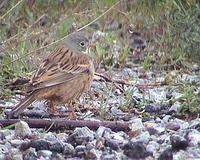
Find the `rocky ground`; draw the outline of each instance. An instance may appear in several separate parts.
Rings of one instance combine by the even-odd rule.
[[[63,129],[51,131],[51,127],[38,129],[34,128],[29,128],[28,124],[22,120],[14,125],[15,129],[12,129],[13,125],[1,128],[0,133],[0,159],[27,160],[34,160],[39,159],[43,160],[56,159],[99,159],[103,160],[132,159],[144,159],[149,160],[153,159],[168,160],[185,160],[200,159],[200,153],[199,145],[200,141],[200,119],[196,116],[186,117],[177,116],[182,109],[183,103],[179,99],[186,94],[179,89],[179,85],[185,82],[195,83],[197,87],[193,94],[196,95],[200,94],[199,69],[189,74],[182,73],[181,75],[175,71],[171,71],[167,74],[163,72],[149,71],[144,71],[143,67],[135,66],[135,67],[118,70],[112,72],[112,76],[113,80],[119,79],[123,79],[126,84],[108,82],[98,79],[93,82],[90,92],[83,97],[80,101],[79,108],[77,112],[79,119],[83,120],[100,121],[108,120],[109,121],[120,121],[129,124],[129,130],[125,131],[115,131],[101,125],[97,130],[90,129],[86,126],[73,129]],[[27,109],[25,112],[31,111],[45,113],[47,108],[44,102],[37,102],[33,104],[31,109]],[[18,102],[19,96],[15,96],[9,102],[1,101],[1,108],[8,110]],[[59,112],[68,112],[62,105],[58,107]],[[171,80],[166,81],[170,74]],[[2,113],[2,119],[6,117]]]

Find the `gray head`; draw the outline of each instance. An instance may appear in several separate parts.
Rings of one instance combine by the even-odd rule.
[[[75,51],[76,53],[76,51],[79,52],[86,52],[89,46],[89,41],[85,32],[76,32],[74,33],[73,33],[66,38],[63,42],[63,44],[67,46],[69,48]]]

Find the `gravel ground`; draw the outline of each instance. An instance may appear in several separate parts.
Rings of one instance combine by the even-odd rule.
[[[118,160],[124,159],[140,159],[151,160],[155,159],[166,160],[187,160],[200,159],[200,151],[199,147],[200,141],[200,120],[198,117],[191,120],[183,119],[174,116],[181,111],[182,104],[179,100],[169,103],[170,100],[180,98],[184,94],[174,85],[161,85],[143,88],[125,85],[117,85],[98,80],[93,82],[90,92],[83,97],[80,101],[78,113],[79,119],[92,121],[97,120],[103,121],[105,120],[126,122],[129,126],[130,131],[120,131],[116,132],[107,127],[101,126],[96,130],[89,129],[88,127],[77,127],[74,129],[63,129],[51,132],[49,128],[41,129],[29,128],[28,124],[22,120],[15,124],[15,129],[11,129],[7,127],[1,128],[0,133],[0,159],[27,160],[36,160],[67,159],[71,160],[84,159]],[[135,84],[151,84],[155,82],[155,76],[157,81],[165,81],[165,73],[145,72],[142,67],[135,67],[131,68],[126,68],[120,71],[114,71],[112,75],[113,79],[123,79]],[[172,81],[176,82],[180,80],[191,81],[196,83],[198,88],[195,94],[199,94],[200,90],[200,82],[198,78],[198,73],[188,75],[184,74],[180,76],[173,71],[170,73],[173,77]],[[35,102],[29,110],[42,113],[47,111],[47,107],[45,103],[41,102]],[[19,96],[16,96],[9,101],[1,101],[1,106],[8,110],[18,102]],[[58,106],[59,112],[67,112],[66,108],[62,106]]]

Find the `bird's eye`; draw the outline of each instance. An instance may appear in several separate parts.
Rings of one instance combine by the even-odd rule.
[[[85,42],[83,40],[81,43],[80,41],[80,46],[83,47],[85,47]]]

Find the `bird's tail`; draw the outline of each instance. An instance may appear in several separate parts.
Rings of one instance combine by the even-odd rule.
[[[7,114],[8,118],[17,118],[30,104],[35,100],[34,95],[36,94],[32,94],[26,97],[18,104],[8,113]]]

